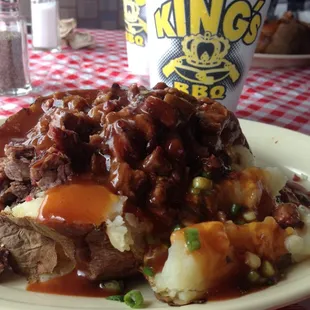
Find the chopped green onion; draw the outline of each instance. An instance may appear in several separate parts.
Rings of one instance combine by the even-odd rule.
[[[232,170],[232,166],[225,166],[226,173],[227,172],[231,172]]]
[[[153,269],[151,267],[147,267],[147,266],[143,268],[143,271],[144,275],[145,275],[149,277],[153,277],[154,275]]]
[[[237,216],[240,212],[242,210],[242,206],[237,204],[233,204],[231,208],[231,215],[233,216]]]
[[[193,179],[193,183],[192,184],[193,188],[203,190],[208,190],[212,189],[213,184],[211,180],[207,178],[203,177],[197,177]]]
[[[182,226],[179,224],[175,226],[173,230],[173,231],[177,231],[182,229]]]
[[[252,222],[256,220],[256,215],[254,211],[247,211],[249,212],[245,212],[243,215],[243,219],[244,218],[246,222]]]
[[[129,292],[124,296],[124,301],[126,305],[130,306],[132,308],[141,308],[144,302],[144,299],[140,291],[136,290],[133,290]]]
[[[282,203],[282,201],[280,196],[276,196],[276,201],[278,204]]]
[[[122,295],[112,295],[114,296],[109,296],[105,298],[108,300],[122,302],[124,302],[124,296]]]
[[[190,193],[191,191],[191,194],[195,195],[199,195],[201,190],[197,188],[191,188]]]
[[[124,285],[123,281],[119,281],[113,280],[114,281],[109,281],[101,283],[99,284],[100,288],[105,289],[116,292],[121,293],[122,293],[124,289]]]
[[[245,221],[243,220],[236,220],[235,223],[237,225],[244,225],[245,223]]]
[[[201,246],[199,238],[199,233],[198,229],[194,228],[188,228],[184,230],[185,239],[187,247],[190,252],[200,249]]]
[[[263,261],[262,264],[261,270],[263,275],[266,277],[273,277],[275,274],[275,270],[272,264],[268,261]]]
[[[202,177],[209,179],[212,179],[212,175],[211,172],[205,171],[202,172]]]
[[[260,277],[260,274],[259,276],[258,272],[252,270],[252,272],[251,270],[248,274],[248,280],[252,283],[256,283],[259,281]]]

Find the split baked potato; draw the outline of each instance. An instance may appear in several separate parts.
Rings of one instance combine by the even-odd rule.
[[[160,300],[179,305],[205,300],[212,290],[239,273],[246,277],[251,271],[246,263],[246,256],[271,264],[275,271],[272,280],[277,281],[278,261],[288,254],[298,255],[293,238],[302,238],[301,230],[305,222],[297,205],[300,200],[292,189],[285,187],[286,180],[278,170],[255,168],[253,156],[236,117],[220,104],[207,98],[198,99],[159,82],[151,91],[133,84],[127,90],[114,83],[110,89],[59,93],[39,99],[31,106],[8,119],[0,128],[0,141],[3,152],[0,161],[0,245],[0,271],[7,267],[24,276],[31,282],[62,275],[78,269],[90,280],[122,279],[147,270],[146,277]],[[192,248],[187,238],[189,231],[196,239]],[[271,278],[258,276],[262,285]]]

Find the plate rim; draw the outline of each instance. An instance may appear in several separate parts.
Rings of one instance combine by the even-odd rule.
[[[259,59],[268,59],[287,60],[306,60],[310,59],[310,54],[291,55],[289,54],[271,54],[259,53],[255,53],[254,56],[254,58]]]

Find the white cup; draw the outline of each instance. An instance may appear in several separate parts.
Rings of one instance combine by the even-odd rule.
[[[123,0],[124,8],[124,17],[126,32],[128,63],[129,70],[133,73],[139,75],[147,75],[149,67],[148,63],[147,50],[147,33],[146,10],[146,0]]]
[[[202,96],[211,98],[221,102],[230,110],[235,111],[247,75],[251,64],[258,37],[270,4],[270,0],[149,0],[147,4],[148,36],[148,51],[150,62],[150,82],[151,86],[160,81],[198,97]]]

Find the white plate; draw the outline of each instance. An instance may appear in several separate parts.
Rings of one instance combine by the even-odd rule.
[[[258,160],[260,165],[266,165],[277,166],[284,170],[289,177],[296,173],[303,173],[310,176],[310,166],[309,162],[310,152],[310,137],[288,130],[264,124],[249,121],[241,120],[241,125],[252,149]],[[191,305],[182,307],[181,310],[257,310],[276,309],[282,306],[288,305],[306,298],[310,295],[310,261],[307,261],[295,266],[289,274],[287,279],[274,286],[259,292],[253,293],[239,298],[226,301],[218,301],[207,303],[203,305]],[[14,279],[6,280],[1,278],[0,289],[0,310],[42,310],[73,309],[80,310],[85,309],[89,310],[108,309],[108,310],[127,309],[126,305],[116,302],[107,301],[102,298],[94,298],[74,297],[34,293],[25,291],[26,281],[15,276]],[[146,300],[148,309],[162,309],[169,310],[174,309],[156,300],[148,286],[142,284],[136,288],[141,289]]]
[[[281,68],[298,67],[309,66],[310,64],[310,54],[308,55],[280,55],[266,54],[256,53],[253,58],[252,67],[257,67],[269,69],[276,68]]]

